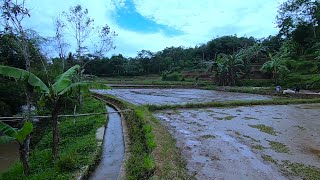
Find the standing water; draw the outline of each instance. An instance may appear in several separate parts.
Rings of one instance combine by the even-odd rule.
[[[18,144],[14,142],[10,143],[0,145],[0,173],[4,172],[4,171],[8,170],[13,163],[17,160],[18,160],[18,155],[19,157],[18,150]]]
[[[108,123],[104,137],[103,149],[102,152],[101,160],[99,164],[95,170],[91,175],[89,179],[92,180],[118,179],[119,179],[120,175],[120,171],[122,164],[124,156],[124,145],[121,116],[117,113],[112,113],[114,114],[109,114],[109,119]],[[112,112],[116,111],[114,108],[107,106],[107,110],[108,112]]]

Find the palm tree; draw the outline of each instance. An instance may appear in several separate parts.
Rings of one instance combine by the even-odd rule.
[[[0,74],[9,77],[22,81],[26,82],[37,90],[42,94],[41,102],[49,102],[53,107],[51,112],[52,120],[53,141],[52,152],[55,161],[58,157],[59,152],[58,148],[59,140],[58,117],[58,115],[61,109],[60,107],[60,103],[65,94],[75,88],[79,88],[83,86],[87,87],[87,83],[81,82],[72,83],[72,77],[76,75],[80,68],[80,65],[75,65],[59,76],[57,78],[55,83],[48,86],[38,77],[32,73],[25,70],[12,67],[8,66],[0,66]]]
[[[261,66],[261,71],[268,72],[272,73],[272,78],[277,86],[279,79],[285,72],[289,72],[288,68],[284,65],[284,61],[285,59],[283,55],[280,55],[280,53],[278,53],[275,55],[273,56],[270,52],[269,54],[270,60],[264,63],[262,67]]]
[[[28,175],[30,171],[27,154],[28,154],[26,144],[24,143],[26,139],[32,131],[33,130],[33,126],[31,122],[25,122],[23,126],[20,130],[17,130],[6,124],[0,121],[0,132],[4,133],[2,134],[4,135],[0,136],[0,145],[3,144],[5,144],[13,141],[17,141],[19,145],[19,152],[20,160],[23,166],[24,174],[27,175]]]

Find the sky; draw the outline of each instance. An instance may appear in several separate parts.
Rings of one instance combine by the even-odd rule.
[[[145,49],[155,52],[171,46],[193,47],[217,37],[225,35],[234,35],[261,38],[277,34],[278,30],[276,27],[275,22],[278,6],[285,0],[182,0],[89,0],[45,0],[39,1],[27,0],[27,6],[30,10],[31,17],[25,21],[25,25],[29,28],[36,30],[40,35],[45,37],[54,36],[54,19],[63,11],[68,11],[70,7],[79,4],[88,9],[90,17],[95,20],[95,25],[100,26],[107,24],[119,35],[114,40],[115,49],[108,53],[108,57],[114,54],[122,54],[127,57],[135,57],[138,51]],[[74,39],[66,33],[66,38],[70,45],[70,51],[74,51],[75,47]],[[96,39],[94,35],[92,38],[87,40],[86,44],[90,47]]]

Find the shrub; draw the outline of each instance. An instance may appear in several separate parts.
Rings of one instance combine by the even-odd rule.
[[[182,75],[180,73],[176,72],[172,73],[164,72],[162,75],[162,80],[165,81],[180,81],[182,79]]]
[[[77,169],[78,168],[77,157],[78,156],[72,155],[66,155],[62,157],[61,157],[57,163],[57,168],[58,172],[71,172]]]
[[[273,86],[273,81],[270,79],[242,79],[244,80],[239,80],[236,85],[241,86],[246,86],[261,87],[266,87]]]

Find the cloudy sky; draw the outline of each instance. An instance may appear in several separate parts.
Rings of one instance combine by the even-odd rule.
[[[54,36],[54,19],[63,11],[67,11],[72,6],[79,4],[88,9],[90,17],[95,18],[95,25],[101,25],[108,24],[118,35],[115,40],[116,49],[108,55],[121,53],[126,56],[136,56],[137,52],[143,49],[154,51],[158,51],[171,46],[176,46],[193,47],[198,44],[205,43],[211,39],[220,36],[226,35],[251,36],[261,38],[278,33],[274,23],[277,12],[277,8],[283,0],[177,0],[89,0],[43,0],[41,1],[27,0],[27,5],[31,12],[31,18],[26,21],[27,26],[37,31],[43,36]],[[86,41],[89,45],[94,39]],[[70,37],[68,41],[73,42]],[[71,45],[70,50],[74,49]]]

